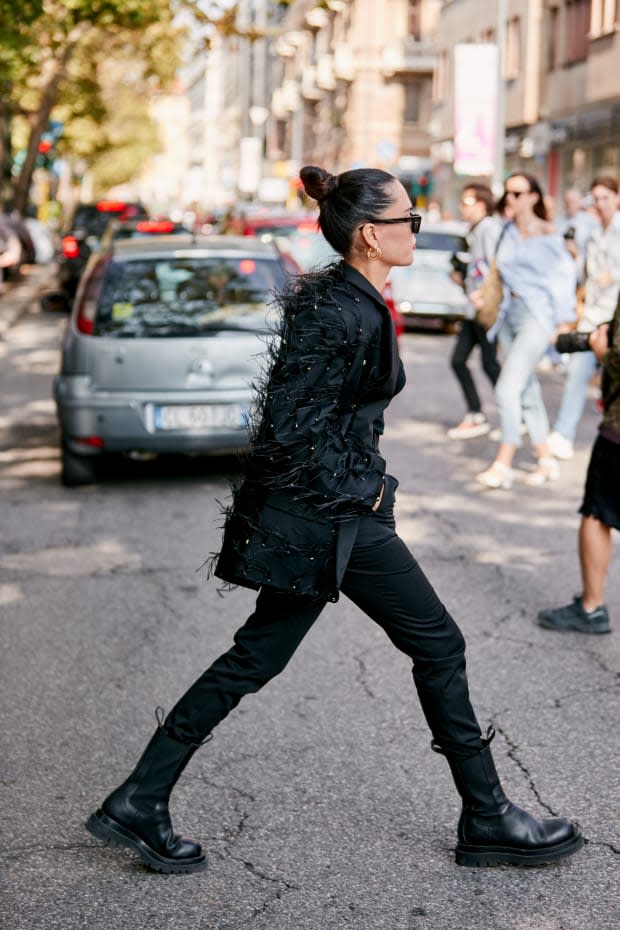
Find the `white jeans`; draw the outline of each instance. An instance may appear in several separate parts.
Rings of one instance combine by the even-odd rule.
[[[503,357],[501,372],[495,388],[495,395],[501,422],[502,442],[517,446],[521,445],[520,427],[522,420],[527,428],[532,444],[537,445],[546,442],[549,432],[549,422],[539,382],[535,375],[535,367],[549,346],[551,339],[550,333],[528,309],[526,304],[518,298],[513,298],[498,334]]]

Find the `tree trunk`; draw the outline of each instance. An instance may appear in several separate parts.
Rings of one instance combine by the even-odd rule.
[[[56,102],[60,86],[67,73],[67,67],[75,46],[75,41],[64,47],[60,56],[51,62],[47,78],[43,86],[39,107],[35,115],[27,146],[26,157],[13,188],[12,207],[20,213],[24,213],[28,202],[30,190],[41,138],[47,127],[51,112]]]
[[[9,110],[4,100],[0,99],[0,210],[5,198],[8,194],[11,176],[11,159],[10,136],[10,115]]]

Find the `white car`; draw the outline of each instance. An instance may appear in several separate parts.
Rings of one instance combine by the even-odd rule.
[[[468,247],[465,237],[466,226],[459,223],[444,223],[423,225],[416,238],[416,249],[414,263],[410,266],[393,268],[389,276],[395,306],[406,322],[415,323],[424,320],[433,320],[448,325],[469,316],[469,304],[463,289],[451,276],[454,269],[452,259],[457,255],[461,262],[466,262]]]

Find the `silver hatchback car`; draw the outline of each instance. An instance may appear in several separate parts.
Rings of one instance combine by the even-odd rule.
[[[67,486],[94,482],[97,460],[107,453],[219,453],[240,450],[248,443],[247,419],[251,402],[251,383],[259,373],[269,334],[273,329],[269,304],[273,292],[286,284],[287,263],[274,244],[229,236],[197,238],[179,235],[148,240],[122,240],[91,258],[76,294],[63,345],[61,370],[53,385],[62,440],[62,480]]]

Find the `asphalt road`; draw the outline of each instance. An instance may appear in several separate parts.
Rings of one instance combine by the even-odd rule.
[[[539,816],[564,815],[579,822],[588,843],[569,861],[539,869],[466,869],[453,864],[459,804],[444,758],[432,753],[407,663],[373,624],[345,600],[327,608],[284,673],[257,696],[247,698],[194,758],[172,799],[175,825],[203,842],[211,859],[208,872],[192,876],[160,876],[147,872],[135,858],[105,849],[82,828],[85,817],[128,772],[153,729],[156,704],[168,708],[211,660],[229,646],[232,634],[251,610],[252,595],[241,590],[222,596],[198,567],[218,545],[218,506],[235,463],[217,459],[117,465],[99,486],[67,490],[59,484],[58,438],[50,392],[64,319],[40,313],[29,297],[47,276],[39,268],[21,288],[3,297],[0,312],[0,623],[2,643],[2,923],[9,930],[443,930],[618,930],[620,923],[618,796],[620,645],[620,572],[617,552],[609,581],[608,601],[615,632],[600,638],[553,634],[533,625],[538,608],[568,601],[580,587],[576,554],[577,509],[598,416],[591,401],[580,428],[577,453],[553,486],[489,492],[475,486],[474,474],[492,460],[493,446],[487,439],[448,443],[444,431],[463,414],[459,391],[447,367],[452,337],[408,333],[402,347],[410,381],[391,407],[383,451],[400,482],[397,506],[399,528],[466,634],[472,695],[482,724],[497,727],[493,754],[510,798]],[[550,411],[556,410],[563,379],[556,373],[542,377]],[[517,460],[522,474],[534,466],[527,446]],[[491,414],[492,395],[479,376]]]

